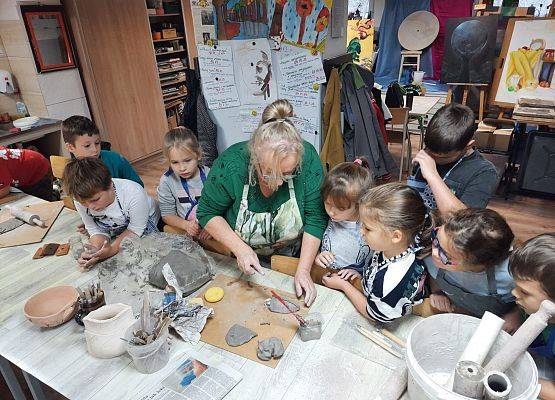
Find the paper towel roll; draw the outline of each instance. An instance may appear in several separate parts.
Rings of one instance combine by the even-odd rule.
[[[494,343],[505,322],[503,319],[487,311],[486,311],[483,316],[479,325],[468,343],[459,360],[459,361],[471,361],[481,366]]]

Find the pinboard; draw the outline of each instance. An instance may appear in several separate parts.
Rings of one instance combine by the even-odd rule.
[[[280,360],[261,361],[257,356],[258,341],[272,337],[280,338],[286,350],[295,335],[299,324],[292,315],[269,312],[264,302],[267,298],[271,298],[271,288],[244,280],[230,277],[219,273],[202,293],[202,295],[211,287],[217,286],[223,288],[225,293],[223,299],[216,303],[205,303],[205,306],[214,308],[214,316],[208,320],[201,334],[201,340],[204,342],[275,369]],[[259,334],[244,345],[232,347],[227,344],[225,337],[228,331],[234,324],[239,324]],[[300,309],[299,314],[306,315],[309,309],[291,293],[275,290],[280,296],[299,305]]]
[[[42,221],[45,222],[46,228],[36,226],[32,226],[26,223],[15,229],[0,235],[0,248],[9,247],[41,242],[48,232],[64,206],[62,201],[55,202],[44,202],[24,207],[23,210],[39,215]],[[13,218],[6,207],[0,213],[0,223]]]

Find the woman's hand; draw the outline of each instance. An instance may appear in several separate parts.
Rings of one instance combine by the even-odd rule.
[[[199,223],[195,220],[187,221],[189,220],[183,220],[182,225],[182,229],[183,229],[192,237],[198,237],[201,231],[201,229]]]
[[[325,251],[320,253],[316,256],[315,261],[316,265],[317,265],[323,268],[327,268],[335,261],[335,257],[331,252]]]
[[[212,237],[206,230],[202,229],[200,232],[199,237],[200,240],[204,241],[212,239]]]
[[[348,282],[336,273],[328,273],[322,277],[322,282],[325,286],[330,288],[344,291],[343,290],[345,286]]]
[[[361,278],[361,276],[359,272],[353,269],[347,268],[345,268],[338,271],[338,275],[344,280],[348,281],[352,281],[357,278]]]
[[[306,270],[298,268],[296,273],[294,279],[295,288],[297,297],[300,297],[304,290],[305,296],[305,304],[307,307],[311,306],[315,299],[317,294],[315,285],[310,275],[310,272]]]
[[[246,244],[240,248],[242,249],[236,253],[234,253],[236,257],[238,265],[242,272],[248,275],[252,275],[256,272],[265,275],[263,268],[260,264],[259,260],[257,255],[251,247]]]
[[[431,306],[439,311],[444,312],[450,313],[454,311],[454,308],[450,300],[447,296],[442,293],[434,293],[430,295],[430,302]]]
[[[113,250],[111,246],[106,239],[103,244],[101,248],[99,249],[92,245],[88,244],[84,245],[85,250],[80,256],[78,260],[78,265],[83,268],[88,269],[100,261],[110,257],[113,255]]]

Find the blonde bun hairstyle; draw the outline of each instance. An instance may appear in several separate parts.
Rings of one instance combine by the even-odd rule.
[[[249,174],[249,180],[252,185],[256,184],[255,178],[257,170],[260,170],[260,164],[263,160],[269,162],[270,173],[269,174],[268,187],[273,190],[277,189],[280,183],[284,181],[283,176],[280,169],[280,165],[283,159],[289,156],[294,156],[297,161],[297,171],[299,170],[304,150],[303,141],[298,131],[289,118],[293,116],[293,107],[287,100],[279,99],[270,104],[264,109],[260,125],[253,134],[249,142],[250,159]]]

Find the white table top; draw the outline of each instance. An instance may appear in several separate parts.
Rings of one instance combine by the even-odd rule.
[[[427,115],[430,111],[441,99],[441,97],[433,96],[413,96],[413,104],[412,108],[409,113],[409,115],[414,117]],[[382,93],[382,101],[385,101],[385,93]],[[406,96],[403,96],[405,100],[406,102]]]
[[[359,334],[346,346],[334,341],[335,334],[356,311],[347,298],[339,292],[318,285],[318,297],[310,311],[322,313],[325,322],[322,339],[304,343],[296,334],[277,367],[273,369],[202,342],[195,346],[185,344],[181,339],[173,338],[170,363],[156,374],[144,375],[136,371],[128,354],[108,360],[94,358],[87,353],[83,329],[72,320],[56,328],[40,329],[25,319],[22,306],[30,296],[47,287],[63,284],[82,286],[97,277],[97,270],[82,272],[76,266],[70,255],[32,260],[32,255],[41,244],[37,244],[0,249],[0,354],[7,359],[70,399],[129,399],[146,393],[179,365],[187,350],[192,349],[204,355],[220,359],[243,374],[243,380],[227,395],[226,400],[241,399],[367,399],[378,392],[381,386],[399,360]],[[46,237],[45,242],[64,242],[74,233],[79,221],[78,214],[65,208]],[[293,277],[270,270],[265,276],[258,276],[252,281],[293,293]],[[235,276],[239,275],[234,259],[214,254],[217,272]],[[421,318],[410,315],[394,326],[387,327],[405,339],[409,330]],[[19,206],[42,201],[29,196],[12,203]]]

